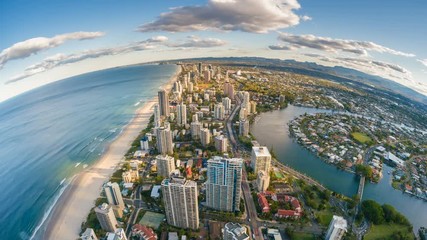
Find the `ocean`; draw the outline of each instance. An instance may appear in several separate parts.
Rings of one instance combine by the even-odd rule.
[[[87,167],[93,164],[132,118],[136,110],[156,95],[159,87],[168,82],[178,69],[177,65],[134,65],[97,71],[69,78],[46,85],[15,97],[0,104],[0,233],[1,239],[31,239],[47,217],[54,204],[73,176]]]

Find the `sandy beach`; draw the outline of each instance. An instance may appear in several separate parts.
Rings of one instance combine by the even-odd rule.
[[[153,106],[157,101],[157,97],[155,97],[147,102],[140,108],[136,111],[135,116],[122,132],[110,145],[107,150],[95,164],[91,167],[77,175],[71,182],[58,201],[48,220],[42,239],[65,240],[74,240],[79,238],[79,234],[81,230],[81,225],[85,220],[89,212],[94,206],[94,202],[100,195],[102,189],[102,185],[107,181],[124,159],[124,155],[140,132],[146,127],[153,112]],[[180,71],[180,68],[177,73],[172,77],[168,83],[161,87],[167,90],[170,90]]]

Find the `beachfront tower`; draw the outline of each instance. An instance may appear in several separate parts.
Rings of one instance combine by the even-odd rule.
[[[159,153],[163,155],[170,154],[174,153],[173,152],[173,149],[172,134],[169,128],[162,127],[158,129],[156,138],[157,142],[157,148]]]
[[[117,218],[122,218],[123,214],[124,207],[125,207],[123,199],[121,193],[119,185],[115,183],[108,182],[104,187],[105,194],[109,203],[113,209],[114,213]]]
[[[183,103],[182,103],[177,106],[177,124],[180,126],[185,126],[187,123],[187,109],[185,104]]]
[[[108,232],[115,232],[117,228],[117,222],[115,217],[113,211],[112,207],[106,203],[103,203],[103,204],[95,208],[95,212],[102,229]]]
[[[328,240],[338,240],[342,239],[344,235],[347,231],[347,222],[343,217],[334,215],[333,218],[330,223],[327,231],[325,239]]]
[[[181,228],[199,229],[198,194],[197,187],[197,183],[193,181],[187,180],[184,178],[168,178],[162,181],[161,187],[165,209],[165,213],[168,224]]]
[[[161,125],[161,116],[159,104],[155,104],[154,107],[154,126],[155,128],[159,128]]]
[[[229,159],[216,156],[212,159],[208,160],[206,189],[206,205],[211,208],[222,211],[239,211],[240,200],[241,192],[242,172],[243,160],[235,158]]]
[[[157,174],[158,176],[169,177],[171,172],[175,170],[175,160],[173,157],[166,155],[158,155],[157,157],[156,155],[157,169]]]
[[[169,107],[169,103],[168,94],[165,90],[160,90],[158,93],[158,98],[160,110],[160,115],[168,117],[170,113]]]
[[[263,146],[254,146],[253,148],[252,146],[251,163],[251,167],[252,167],[255,174],[258,174],[259,171],[263,171],[269,175],[271,163],[271,155],[269,152],[268,148]]]

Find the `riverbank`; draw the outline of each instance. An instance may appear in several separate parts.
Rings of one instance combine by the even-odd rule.
[[[134,140],[147,125],[152,114],[154,104],[158,101],[156,96],[137,110],[134,117],[119,136],[110,145],[106,151],[96,163],[96,164],[83,172],[79,173],[70,183],[68,187],[59,199],[46,225],[46,229],[43,235],[42,239],[77,239],[81,230],[81,225],[93,206],[95,200],[99,197],[102,186],[110,177],[114,172],[119,164],[124,160],[124,156]],[[169,91],[177,78],[182,68],[178,70],[166,85],[161,87]]]

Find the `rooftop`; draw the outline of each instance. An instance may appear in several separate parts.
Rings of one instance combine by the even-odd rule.
[[[255,156],[259,157],[264,156],[270,156],[271,158],[271,154],[269,152],[268,148],[264,146],[254,146],[252,147],[252,151],[255,155]]]

